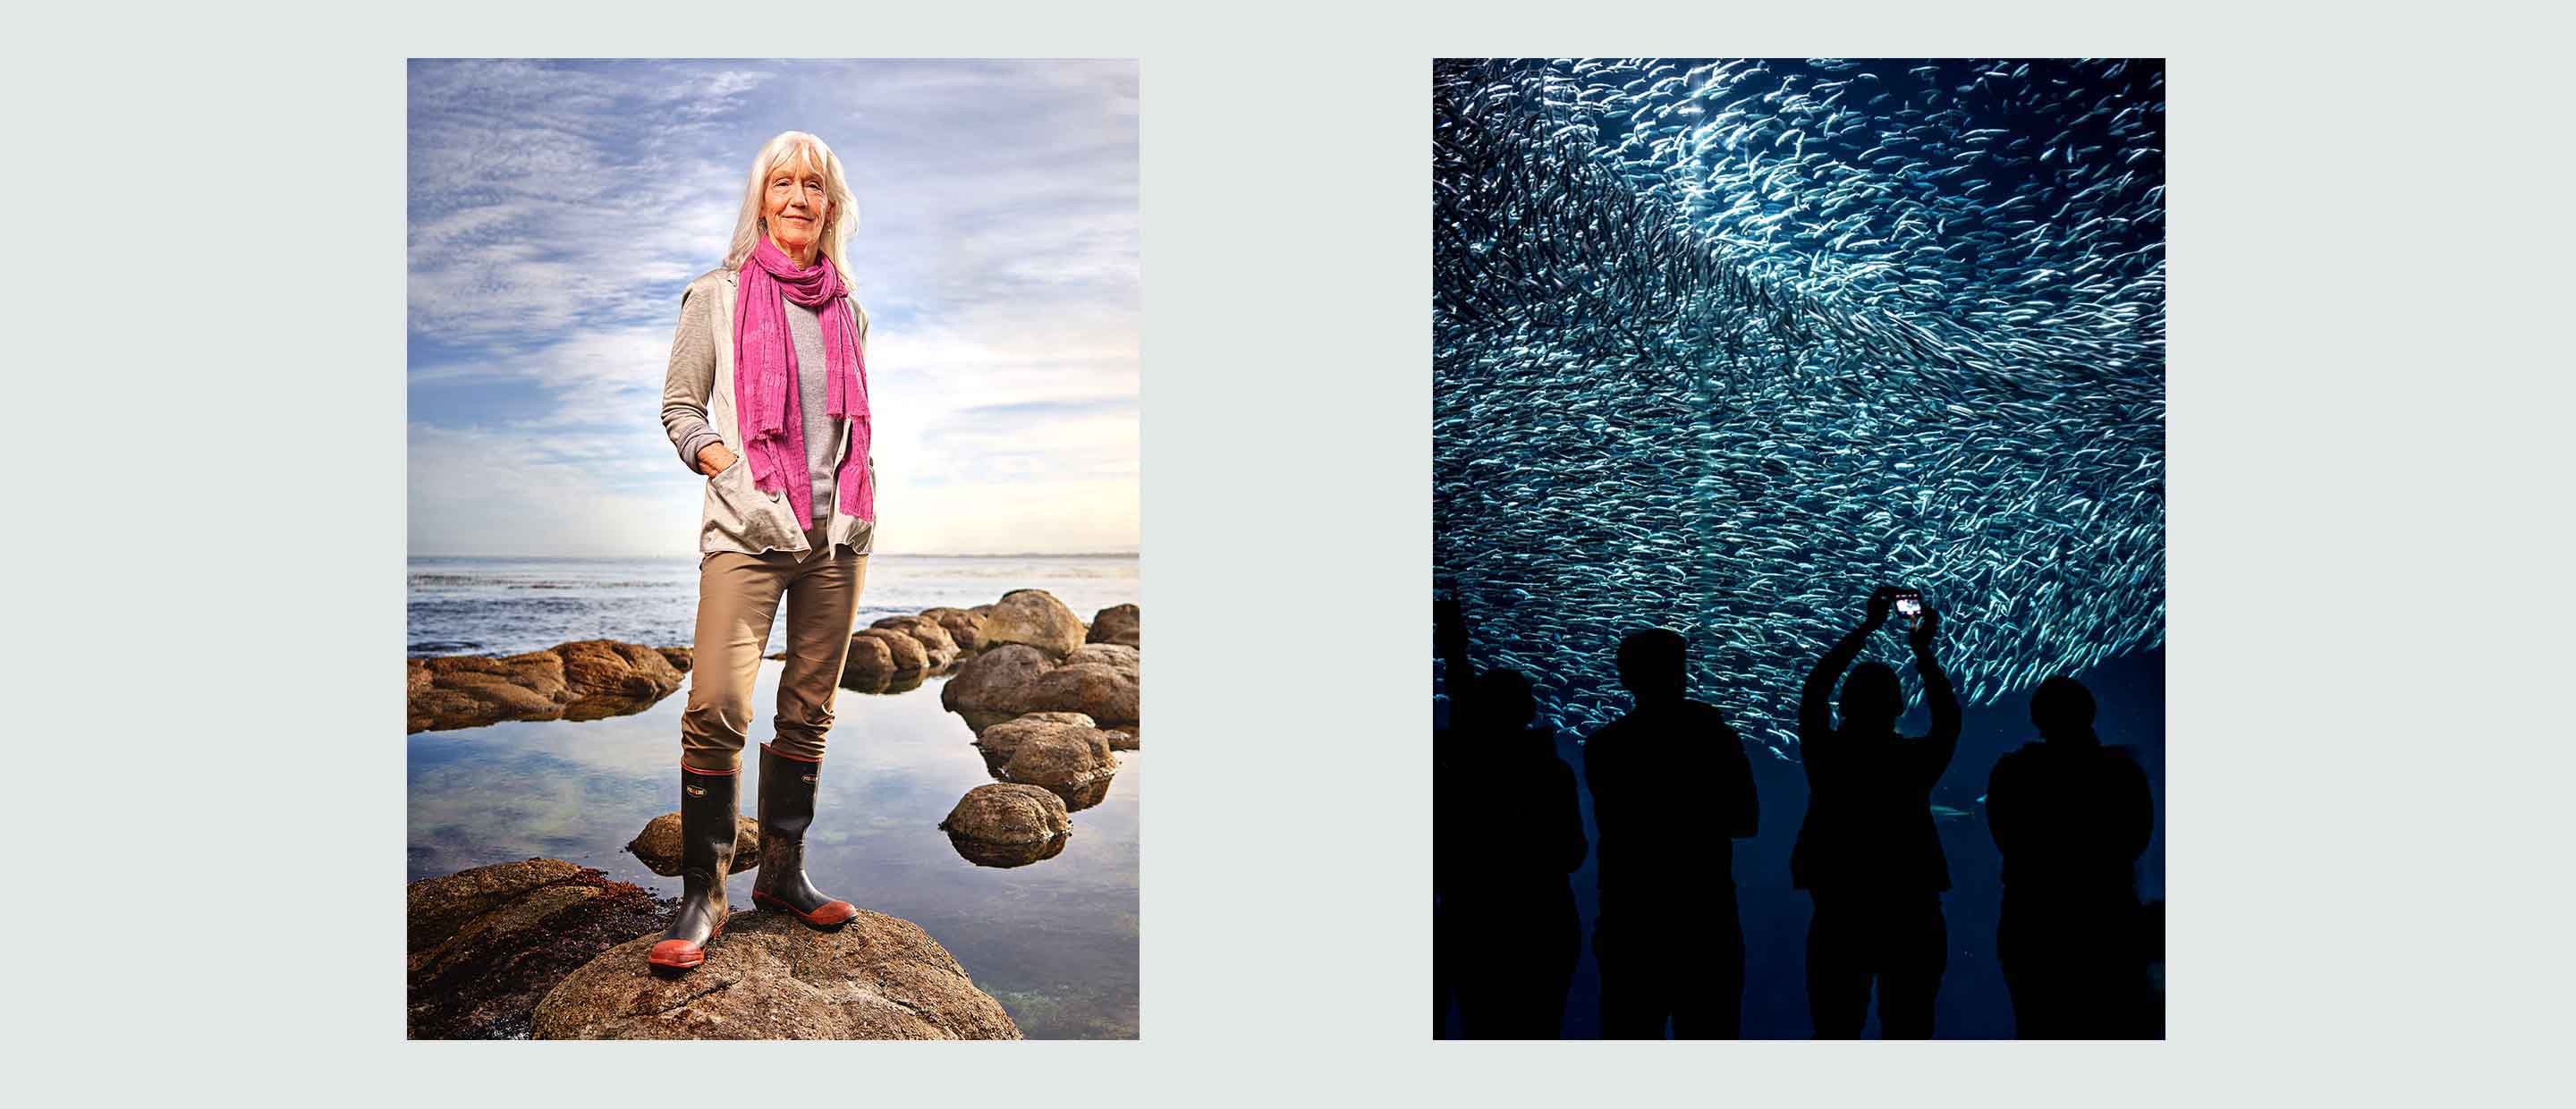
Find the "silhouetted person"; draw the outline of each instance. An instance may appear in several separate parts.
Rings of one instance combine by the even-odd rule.
[[[2102,746],[2092,728],[2097,707],[2088,689],[2062,675],[2044,681],[2032,697],[2031,716],[2043,739],[2001,756],[1991,773],[1985,805],[1989,828],[2003,856],[2004,893],[1996,946],[2013,1002],[2017,1034],[2023,1038],[2119,1038],[2148,1035],[2148,961],[2133,866],[2154,833],[2153,802],[2146,774],[2125,748]]]
[[[1566,997],[1581,948],[1581,925],[1567,875],[1580,866],[1588,850],[1572,769],[1557,755],[1553,729],[1533,726],[1537,708],[1527,678],[1512,671],[1495,671],[1477,678],[1474,705],[1478,717],[1453,750],[1464,760],[1454,780],[1467,789],[1460,813],[1471,836],[1456,844],[1448,903],[1463,910],[1459,937],[1466,944],[1456,987],[1463,1031],[1470,1038],[1551,1039],[1560,1035]]]
[[[1662,1038],[1669,1018],[1675,1038],[1735,1038],[1740,1030],[1744,954],[1732,869],[1732,838],[1751,838],[1758,829],[1758,806],[1749,762],[1737,735],[1714,706],[1686,698],[1685,639],[1674,631],[1646,630],[1627,636],[1618,649],[1617,672],[1636,702],[1633,711],[1589,737],[1583,755],[1600,842],[1597,869],[1601,903],[1594,944],[1601,980],[1605,1038]]]
[[[1509,670],[1476,675],[1466,662],[1467,635],[1463,616],[1451,602],[1439,608],[1438,643],[1451,700],[1450,729],[1436,749],[1435,882],[1440,898],[1435,974],[1444,997],[1455,996],[1465,1036],[1472,1038],[1555,1038],[1560,1034],[1566,997],[1581,948],[1580,921],[1567,875],[1580,866],[1587,851],[1573,771],[1556,753],[1553,729],[1533,726],[1537,707],[1527,678]]]
[[[1929,1038],[1933,1025],[1933,1004],[1946,963],[1946,929],[1939,896],[1951,883],[1930,809],[1930,793],[1955,754],[1961,718],[1953,688],[1931,654],[1938,616],[1927,607],[1909,636],[1931,714],[1931,732],[1920,740],[1899,736],[1893,728],[1905,705],[1896,672],[1880,662],[1850,667],[1872,633],[1884,623],[1897,591],[1882,587],[1869,600],[1866,620],[1830,650],[1803,684],[1799,713],[1801,755],[1810,787],[1809,806],[1790,860],[1794,886],[1809,890],[1814,906],[1808,935],[1807,974],[1811,1015],[1818,1038],[1855,1038],[1866,1022],[1874,979],[1883,1038]],[[1842,684],[1840,727],[1831,722],[1828,699],[1847,666],[1852,672]]]
[[[1464,945],[1463,912],[1449,904],[1448,882],[1457,865],[1452,861],[1458,837],[1451,827],[1465,820],[1458,807],[1466,794],[1455,782],[1455,737],[1463,728],[1463,705],[1472,701],[1472,669],[1467,657],[1468,634],[1461,607],[1454,597],[1435,598],[1435,658],[1441,663],[1442,685],[1448,699],[1446,719],[1434,732],[1434,851],[1435,919],[1434,968],[1435,992],[1435,1037],[1442,1033],[1447,1010],[1456,1000],[1458,968]]]

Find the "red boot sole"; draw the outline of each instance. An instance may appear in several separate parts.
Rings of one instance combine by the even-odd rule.
[[[753,897],[756,904],[784,912],[813,927],[824,929],[837,929],[844,926],[857,915],[854,908],[849,916],[827,921],[800,911],[782,900],[766,893],[755,891]]]
[[[687,969],[702,965],[705,960],[705,944],[712,944],[722,933],[725,921],[721,919],[711,931],[707,940],[696,948],[682,951],[666,957],[655,951],[648,951],[648,962],[650,966],[678,969]]]

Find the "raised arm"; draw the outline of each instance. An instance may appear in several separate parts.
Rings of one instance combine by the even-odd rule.
[[[1870,634],[1884,623],[1896,591],[1891,587],[1881,587],[1871,596],[1864,622],[1843,637],[1820,661],[1804,682],[1799,703],[1798,729],[1802,746],[1829,735],[1831,730],[1830,699],[1835,684],[1864,647]]]
[[[708,424],[706,404],[714,383],[716,359],[710,328],[713,296],[693,296],[684,292],[682,314],[675,334],[662,397],[661,420],[684,465],[694,473],[705,473],[697,456],[707,445],[721,442],[721,436]]]
[[[1961,728],[1961,711],[1952,683],[1937,662],[1932,649],[1938,626],[1938,612],[1926,606],[1920,623],[1909,632],[1918,671],[1924,684],[1927,705],[1931,718],[1930,731],[1926,738],[1925,766],[1928,780],[1937,782],[1954,757]]]

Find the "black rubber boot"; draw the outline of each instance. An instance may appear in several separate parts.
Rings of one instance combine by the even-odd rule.
[[[761,856],[753,892],[754,901],[763,907],[784,911],[815,927],[838,928],[857,915],[851,903],[826,897],[811,884],[804,873],[804,836],[814,817],[819,764],[782,755],[766,744],[762,745],[758,805],[761,828]]]
[[[728,913],[724,883],[731,868],[737,829],[739,771],[726,774],[705,773],[682,765],[681,823],[683,895],[673,922],[648,954],[648,962],[655,967],[683,969],[699,966],[705,959],[704,946],[720,935]]]

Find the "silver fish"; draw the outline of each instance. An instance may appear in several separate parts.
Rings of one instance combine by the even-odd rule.
[[[1916,586],[1942,615],[1942,659],[1965,697],[1984,704],[2163,640],[2163,69],[2160,61],[1444,61],[1434,65],[1435,574],[1463,590],[1481,664],[1524,671],[1557,724],[1587,733],[1625,709],[1611,665],[1618,638],[1646,625],[1683,629],[1693,641],[1693,693],[1726,709],[1745,734],[1792,753],[1797,684],[1880,583]],[[1886,635],[1873,653],[1900,661],[1901,639]]]

